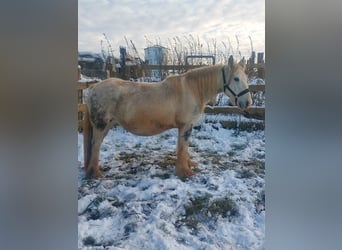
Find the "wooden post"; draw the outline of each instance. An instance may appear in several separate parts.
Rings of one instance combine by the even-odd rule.
[[[257,63],[259,64],[263,64],[264,62],[264,53],[263,52],[259,52],[257,55]]]
[[[260,64],[264,64],[264,54],[263,52],[259,52],[257,55],[257,63]],[[258,77],[262,79],[265,79],[265,68],[258,68]]]
[[[249,64],[253,65],[254,63],[255,65],[255,51],[252,51],[251,57],[249,58],[248,63]]]
[[[82,104],[83,102],[83,89],[78,89],[78,98],[77,96],[78,100],[78,104]],[[83,116],[83,112],[80,112],[79,110],[78,115],[78,124],[80,124],[80,120],[82,125]],[[81,80],[81,68],[78,64],[78,80]],[[83,128],[81,127],[83,126],[78,126],[78,131],[81,132]]]

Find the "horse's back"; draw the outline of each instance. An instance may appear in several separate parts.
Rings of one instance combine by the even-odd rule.
[[[141,83],[125,81],[117,78],[111,78],[94,85],[89,91],[87,100],[87,104],[90,111],[90,116],[93,123],[99,129],[111,124],[119,124],[129,131],[136,134],[143,135],[150,135],[157,134],[165,130],[176,126],[176,101],[174,93],[170,87],[162,83]]]

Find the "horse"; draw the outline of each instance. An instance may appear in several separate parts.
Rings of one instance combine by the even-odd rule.
[[[190,70],[182,74],[174,76],[169,76],[162,81],[155,83],[133,82],[115,78],[108,78],[90,87],[85,102],[87,107],[84,118],[84,168],[87,178],[103,178],[98,164],[100,148],[104,138],[112,127],[119,125],[129,132],[141,136],[150,136],[158,134],[166,130],[174,128],[178,128],[177,155],[175,172],[178,177],[191,177],[194,173],[193,168],[198,164],[191,160],[188,152],[189,140],[193,126],[199,119],[207,104],[215,99],[217,94],[224,92],[234,104],[244,111],[253,103],[248,86],[248,78],[245,72],[246,62],[244,58],[237,64],[231,56],[227,65],[218,65],[206,66]]]

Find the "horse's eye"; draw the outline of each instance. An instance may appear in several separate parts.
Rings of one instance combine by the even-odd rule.
[[[234,77],[234,81],[239,82],[239,78],[238,77]]]

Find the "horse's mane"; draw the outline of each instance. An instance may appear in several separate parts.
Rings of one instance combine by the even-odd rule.
[[[191,90],[201,106],[205,104],[214,97],[216,96],[218,88],[217,84],[219,75],[219,72],[223,65],[215,65],[213,66],[209,66],[201,68],[191,70],[183,74],[185,78],[186,83],[187,87]]]

